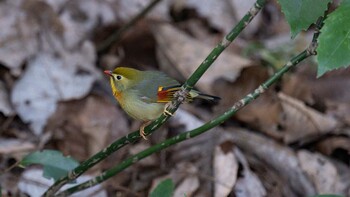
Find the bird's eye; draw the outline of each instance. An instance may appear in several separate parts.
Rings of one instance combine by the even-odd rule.
[[[121,80],[122,78],[122,76],[118,75],[116,77],[117,80]]]

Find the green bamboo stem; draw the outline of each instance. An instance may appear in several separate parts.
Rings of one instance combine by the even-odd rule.
[[[251,93],[247,95],[242,99],[234,104],[231,108],[220,116],[195,129],[178,135],[166,140],[147,149],[135,155],[128,158],[121,163],[106,171],[99,176],[95,177],[95,178],[68,189],[58,194],[57,196],[66,196],[85,189],[91,187],[100,183],[114,176],[128,167],[146,157],[154,153],[162,150],[170,146],[199,135],[221,124],[227,120],[235,114],[239,110],[257,98],[262,94],[274,83],[282,77],[284,73],[288,72],[291,68],[297,65],[297,64],[313,54],[315,54],[307,50],[304,51],[292,59],[281,69],[270,78]]]
[[[133,26],[141,19],[151,10],[162,0],[153,0],[150,4],[145,7],[142,11],[132,18],[129,22],[124,25],[111,35],[99,45],[97,47],[97,52],[100,53],[104,51],[109,48],[112,44],[118,42],[123,34],[131,27]]]
[[[73,193],[80,191],[98,184],[108,179],[122,171],[130,166],[135,163],[143,159],[156,152],[158,152],[170,146],[178,143],[185,140],[192,138],[205,132],[221,124],[227,120],[231,117],[238,111],[245,106],[257,98],[262,94],[273,84],[277,81],[287,72],[301,62],[312,55],[316,55],[317,41],[320,31],[323,25],[323,21],[324,17],[320,17],[316,24],[316,29],[311,43],[307,49],[302,52],[298,55],[294,57],[288,62],[277,72],[271,77],[267,80],[251,93],[247,95],[242,99],[234,104],[231,108],[220,116],[205,124],[195,129],[178,135],[166,140],[147,149],[133,156],[128,158],[118,165],[106,171],[99,176],[95,177],[95,178],[68,189],[58,194],[57,196],[66,196]]]
[[[200,65],[197,69],[185,83],[183,87],[183,96],[191,89],[204,73],[212,64],[222,52],[239,34],[249,23],[266,3],[266,0],[257,0],[253,7],[249,11],[232,30],[225,37],[211,52],[207,57]],[[80,165],[68,173],[68,175],[55,182],[44,194],[44,196],[51,196],[57,192],[62,186],[68,182],[77,178],[83,173],[107,157],[127,144],[132,143],[139,139],[140,139],[139,131],[135,131],[117,140],[111,144],[101,151],[96,154],[85,161]],[[158,128],[166,121],[171,117],[163,115],[153,122],[145,128],[146,135],[148,135]],[[174,113],[181,103],[181,93],[180,95],[180,99],[175,100],[173,103],[168,109],[170,112]]]

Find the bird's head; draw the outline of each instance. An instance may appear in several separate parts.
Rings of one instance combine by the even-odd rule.
[[[119,93],[133,86],[139,82],[141,80],[142,76],[142,71],[137,70],[132,68],[122,67],[118,67],[112,71],[108,70],[105,70],[104,73],[109,76],[110,76],[110,82],[112,89],[114,93]]]

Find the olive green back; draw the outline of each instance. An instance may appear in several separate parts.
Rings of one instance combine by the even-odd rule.
[[[161,72],[157,71],[142,71],[142,80],[136,85],[132,88],[138,92],[140,97],[143,101],[153,103],[157,102],[157,97],[158,89],[160,86],[165,87],[180,85],[180,83],[174,79],[173,79],[169,77],[165,74]]]

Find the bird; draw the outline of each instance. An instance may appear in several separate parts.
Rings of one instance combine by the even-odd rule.
[[[181,84],[176,80],[172,78],[160,71],[152,71],[154,70],[143,71],[128,67],[116,67],[113,71],[109,70],[105,70],[104,73],[108,76],[113,95],[120,105],[123,110],[133,119],[144,121],[139,130],[140,136],[147,140],[144,128],[150,124],[154,120],[163,114],[168,115],[173,115],[166,110],[166,109],[174,98],[174,94],[181,89]],[[192,90],[186,95],[185,102],[190,102],[197,98],[217,102],[220,98],[218,97],[202,93],[196,90]]]

